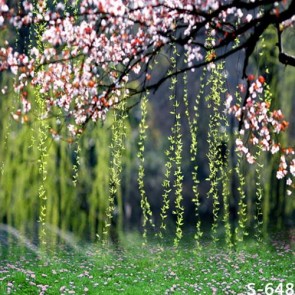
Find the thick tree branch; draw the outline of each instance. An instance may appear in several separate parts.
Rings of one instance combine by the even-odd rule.
[[[295,67],[295,57],[286,54],[282,52],[280,53],[279,54],[279,60],[282,64],[287,65],[289,65]]]

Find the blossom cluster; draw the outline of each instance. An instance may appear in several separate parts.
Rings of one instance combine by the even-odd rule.
[[[115,104],[119,103],[123,93],[128,92],[130,77],[134,80],[140,79],[140,74],[148,69],[150,64],[161,50],[165,52],[173,41],[184,42],[188,57],[189,67],[205,59],[208,49],[203,41],[204,30],[211,33],[215,32],[216,39],[225,39],[229,37],[227,23],[243,24],[252,21],[252,16],[248,9],[244,9],[230,5],[221,7],[221,2],[216,0],[208,0],[204,1],[196,0],[187,1],[179,0],[132,0],[128,1],[120,0],[82,0],[77,7],[77,1],[56,2],[54,9],[49,9],[44,0],[39,0],[34,4],[27,0],[22,1],[17,8],[9,7],[9,3],[4,0],[0,0],[0,29],[10,27],[18,29],[25,26],[31,28],[35,32],[39,32],[36,36],[37,42],[31,41],[30,50],[27,54],[15,52],[12,45],[5,43],[5,47],[0,48],[0,71],[9,70],[17,77],[15,85],[16,91],[20,94],[22,105],[12,116],[23,120],[30,108],[28,97],[22,93],[29,93],[28,89],[33,86],[39,90],[46,105],[46,113],[50,113],[55,108],[62,110],[66,117],[73,120],[67,120],[73,131],[72,124],[83,126],[90,120],[96,121],[105,119],[107,110]],[[151,74],[146,74],[147,80],[151,80]]]
[[[226,107],[229,114],[233,114],[241,124],[239,135],[236,140],[236,147],[237,151],[244,155],[249,163],[252,164],[256,162],[255,154],[258,148],[262,151],[280,155],[280,161],[277,172],[276,177],[280,179],[286,178],[286,184],[290,187],[292,187],[292,178],[295,177],[295,152],[293,148],[283,148],[280,143],[275,140],[275,136],[287,130],[289,124],[285,119],[281,110],[271,110],[271,105],[269,101],[263,101],[262,98],[264,90],[264,86],[265,80],[263,76],[260,76],[256,79],[251,75],[250,79],[253,80],[249,89],[249,95],[244,105],[236,104],[232,104],[233,98],[231,95],[227,95]],[[288,194],[291,194],[291,190],[287,190]],[[243,141],[243,137],[247,138],[247,140]]]

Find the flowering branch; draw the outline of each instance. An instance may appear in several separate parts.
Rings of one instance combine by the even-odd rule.
[[[0,48],[0,71],[10,71],[17,76],[15,88],[22,98],[30,87],[39,87],[45,101],[47,115],[57,109],[61,110],[68,119],[72,133],[85,127],[89,121],[103,120],[109,108],[113,107],[121,101],[123,90],[126,97],[150,90],[156,91],[163,82],[175,75],[209,65],[219,60],[223,60],[239,51],[245,51],[244,69],[242,74],[245,79],[249,58],[252,54],[260,37],[270,24],[286,27],[294,24],[295,0],[287,1],[264,0],[247,2],[234,0],[225,2],[214,0],[200,1],[165,1],[151,0],[147,1],[99,0],[82,0],[79,9],[70,8],[72,1],[60,2],[51,9],[41,0],[33,4],[25,0],[16,8],[9,7],[5,0],[0,0],[0,28],[4,29],[28,27],[33,37],[35,24],[43,25],[41,38],[43,50],[38,50],[32,38],[30,46],[26,48],[27,54],[17,52],[6,42],[4,47]],[[171,65],[162,77],[147,69],[156,61],[159,54],[165,54],[176,44],[183,47],[187,54],[187,64],[175,71],[171,71]],[[25,99],[21,99],[22,107],[12,116],[22,119],[31,108],[28,94]],[[285,64],[294,65],[294,59],[280,51],[279,60]],[[208,33],[215,38],[210,44],[206,44],[205,37]],[[139,80],[138,86],[132,87],[132,82]],[[212,52],[211,58],[206,58],[208,52]],[[73,123],[79,127],[72,129]],[[240,44],[235,44],[238,37]]]
[[[239,131],[239,135],[236,140],[236,148],[238,152],[245,156],[248,163],[252,164],[256,162],[255,153],[257,149],[274,154],[280,154],[280,163],[276,175],[278,179],[286,178],[286,184],[291,188],[293,182],[292,180],[295,176],[295,150],[291,147],[286,148],[281,146],[274,138],[274,134],[279,134],[286,131],[289,125],[289,124],[285,119],[281,110],[270,110],[270,102],[262,100],[264,90],[263,85],[265,81],[264,77],[260,76],[252,82],[249,91],[249,96],[246,100],[246,104],[242,106],[238,104],[232,105],[233,96],[228,95],[226,103],[226,107],[229,114],[233,114],[238,121],[244,120],[242,127]],[[246,143],[243,141],[243,137],[249,138]],[[288,189],[286,193],[291,194],[291,189]]]

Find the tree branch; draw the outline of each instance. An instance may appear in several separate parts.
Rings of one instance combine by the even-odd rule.
[[[279,55],[279,60],[282,64],[287,65],[289,65],[295,67],[295,57],[290,55],[288,55],[282,52],[280,52]]]

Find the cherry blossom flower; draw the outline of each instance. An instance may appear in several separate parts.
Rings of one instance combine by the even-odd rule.
[[[274,138],[271,134],[278,134],[282,132],[285,132],[289,125],[289,124],[285,119],[281,110],[270,110],[270,102],[262,100],[263,96],[265,80],[264,76],[259,76],[256,80],[254,76],[247,79],[252,82],[249,89],[249,95],[244,106],[237,104],[231,104],[233,100],[230,96],[225,103],[228,114],[233,114],[240,122],[242,119],[242,127],[236,140],[236,150],[245,156],[248,163],[251,164],[255,163],[255,149],[259,148],[263,151],[273,154],[280,154],[280,161],[276,175],[277,179],[282,179],[286,178],[286,183],[288,187],[292,187],[293,182],[291,178],[295,176],[295,158],[289,157],[295,154],[294,149],[290,147],[283,148],[279,142],[275,142]],[[250,141],[243,141],[242,136],[250,137]]]

